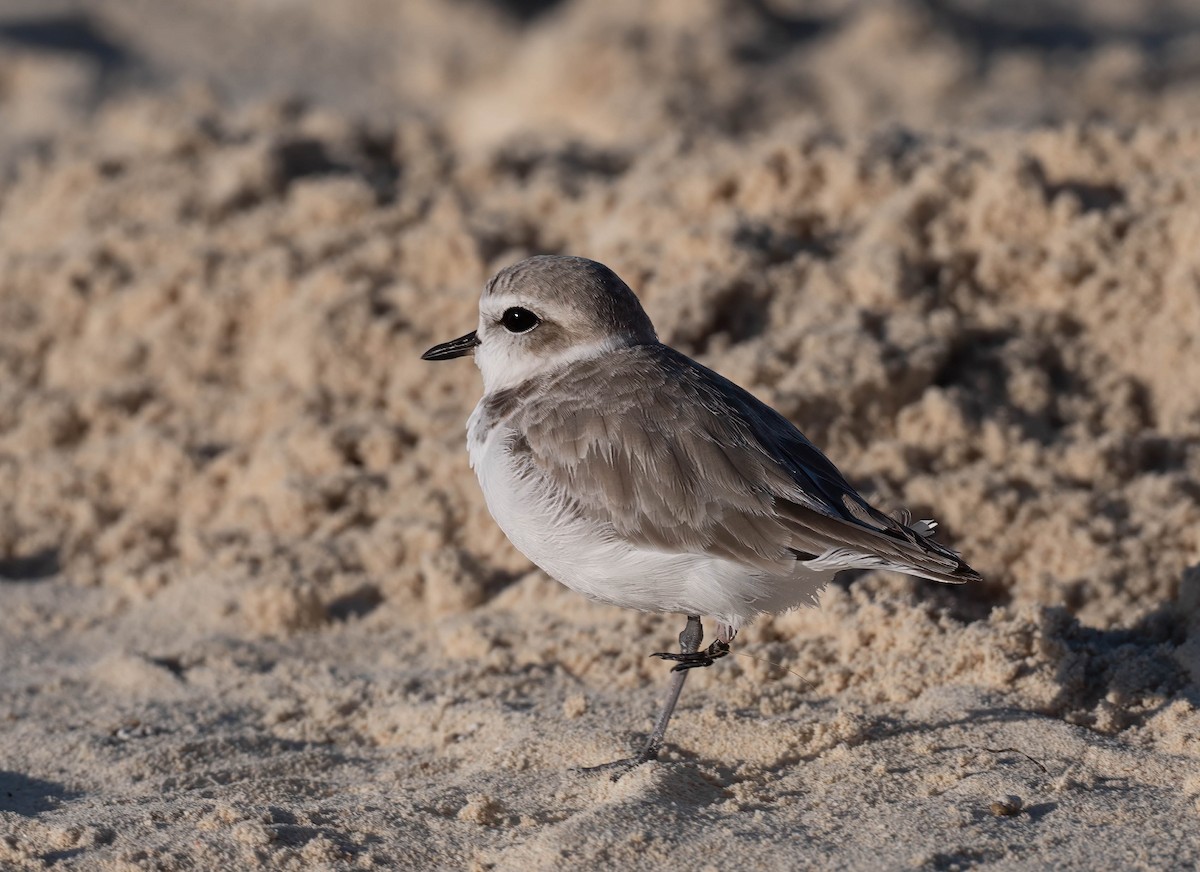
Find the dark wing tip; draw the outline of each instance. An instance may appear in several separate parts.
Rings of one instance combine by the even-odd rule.
[[[971,583],[982,582],[984,579],[982,575],[967,564],[956,554],[943,546],[937,545],[936,551],[944,555],[949,556],[956,560],[956,566],[951,570],[938,573],[937,580],[950,583]]]
[[[913,537],[911,543],[926,553],[949,559],[954,561],[954,568],[950,570],[943,570],[938,573],[938,580],[953,583],[983,582],[983,576],[966,563],[958,552],[932,539],[933,529],[927,531],[904,525],[902,530]]]
[[[982,582],[984,577],[964,562],[960,561],[954,572],[955,578],[964,582]]]

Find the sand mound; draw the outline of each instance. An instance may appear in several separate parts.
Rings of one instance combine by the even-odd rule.
[[[168,65],[162,46],[218,27],[199,6],[175,23],[113,2],[93,21],[125,60],[51,56],[26,48],[0,61],[0,111],[14,120],[0,146],[0,579],[5,771],[0,772],[0,861],[18,868],[52,861],[93,868],[424,864],[494,868],[711,862],[714,851],[767,867],[838,866],[1090,865],[1118,850],[1130,868],[1194,861],[1195,778],[1180,781],[1200,753],[1200,392],[1200,131],[1184,122],[1199,98],[1185,59],[1187,30],[1156,42],[1100,8],[1078,25],[1096,39],[1065,58],[1017,38],[1025,24],[928,3],[793,10],[786,4],[654,4],[570,2],[523,20],[505,8],[408,4],[402,12],[365,1],[282,13],[267,4],[234,4],[248,34],[280,15],[315,45],[314,68],[336,70],[308,102],[260,100],[305,59],[283,51],[274,73],[230,41],[228,65],[188,47]],[[664,669],[644,656],[671,643],[676,620],[595,607],[535,572],[494,527],[465,460],[463,424],[481,389],[473,366],[421,363],[422,349],[471,328],[480,284],[498,267],[534,252],[571,252],[607,262],[638,291],[664,339],[738,381],[789,416],[882,505],[932,517],[988,582],[954,589],[877,573],[833,586],[820,608],[761,622],[745,633],[744,653],[692,678],[670,738],[672,760],[613,784],[577,779],[566,768],[619,756],[646,727]],[[227,86],[228,98],[169,81],[200,72]],[[339,68],[341,45],[374,60]]]

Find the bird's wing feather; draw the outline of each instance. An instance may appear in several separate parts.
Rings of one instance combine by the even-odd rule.
[[[649,548],[717,556],[776,570],[785,559],[823,560],[832,569],[854,566],[889,566],[944,581],[964,581],[978,577],[957,555],[869,505],[824,455],[782,416],[727,380],[664,345],[639,345],[570,365],[545,390],[528,392],[512,410],[513,452],[527,474],[542,477],[557,493],[569,496],[572,511],[611,528],[619,536]]]

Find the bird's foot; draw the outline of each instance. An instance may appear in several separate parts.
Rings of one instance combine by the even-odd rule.
[[[642,752],[632,757],[593,766],[574,768],[570,771],[587,776],[607,774],[613,783],[643,764],[657,760],[660,746],[651,745],[646,747]]]
[[[702,651],[682,653],[667,653],[663,652],[651,654],[650,656],[677,662],[671,671],[676,672],[694,668],[707,667],[713,665],[715,661],[727,655],[731,649],[728,643],[718,639]]]

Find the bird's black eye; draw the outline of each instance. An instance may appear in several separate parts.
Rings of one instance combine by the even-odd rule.
[[[527,332],[537,326],[540,319],[533,313],[525,308],[513,307],[506,310],[501,319],[501,324],[511,333],[522,333]]]

